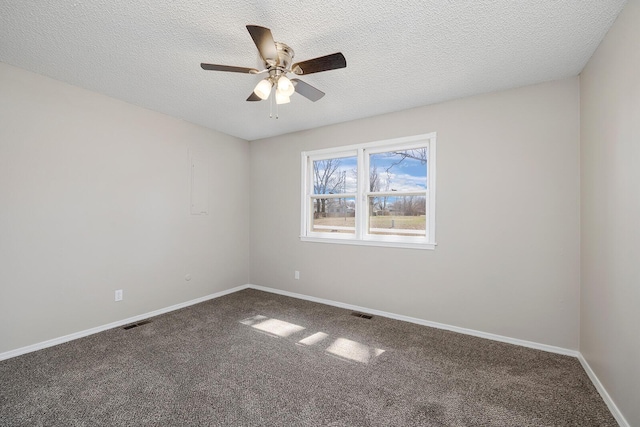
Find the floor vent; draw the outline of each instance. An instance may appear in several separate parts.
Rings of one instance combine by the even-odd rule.
[[[152,321],[146,320],[145,320],[133,324],[129,324],[129,325],[123,327],[124,330],[128,330],[139,326],[142,326],[151,322]]]
[[[373,316],[366,314],[356,312],[352,312],[351,315],[353,316],[362,318],[367,319],[372,319]]]

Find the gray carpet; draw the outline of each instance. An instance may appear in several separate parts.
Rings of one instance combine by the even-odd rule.
[[[352,316],[351,311],[253,290],[246,290],[150,319],[150,323],[126,330],[120,328],[0,362],[0,426],[125,426],[146,425],[169,426],[199,425],[206,426],[616,426],[617,424],[576,359],[375,316],[371,319]]]

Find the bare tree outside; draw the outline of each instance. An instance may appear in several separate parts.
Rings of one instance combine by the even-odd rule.
[[[337,158],[313,161],[314,179],[314,194],[335,194],[344,192],[346,174],[340,172],[341,159]],[[314,218],[326,217],[329,199],[316,199],[315,203]]]
[[[388,169],[384,171],[385,177],[382,176],[376,164],[374,164],[370,167],[369,176],[369,192],[389,191],[391,180],[391,174]],[[374,212],[377,210],[382,212],[386,212],[388,207],[388,196],[370,198],[369,203],[370,204],[369,208],[370,212]]]
[[[394,151],[389,153],[392,155],[401,157],[387,168],[387,173],[392,168],[398,165],[407,159],[419,160],[422,165],[427,165],[427,148],[417,148],[419,149],[414,149],[399,151]]]
[[[411,216],[425,215],[426,211],[426,198],[421,196],[405,196],[396,198],[394,205],[394,210],[398,215]]]
[[[369,176],[369,192],[375,192],[380,191],[380,178],[377,166],[375,164],[370,167]],[[377,198],[369,198],[369,211],[374,213],[376,202],[377,204]]]
[[[417,162],[421,165],[427,166],[427,147],[421,148],[397,151],[393,151],[372,155],[372,159],[369,172],[369,182],[370,192],[382,192],[397,191],[393,186],[393,177],[399,166],[408,161]],[[383,215],[388,215],[391,208],[398,214],[415,215],[425,210],[419,207],[423,200],[416,199],[410,202],[405,198],[396,200],[394,206],[390,206],[389,200],[389,196],[379,196],[381,197],[370,198],[369,203],[370,212]],[[377,160],[384,164],[383,168],[384,172],[381,172],[375,160]]]

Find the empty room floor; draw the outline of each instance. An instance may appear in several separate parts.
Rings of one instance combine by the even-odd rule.
[[[576,358],[564,356],[376,316],[358,316],[348,310],[250,289],[244,290],[147,320],[151,322],[128,328],[116,328],[67,343],[0,362],[0,425],[21,426],[125,425],[314,426],[613,426],[617,424]]]

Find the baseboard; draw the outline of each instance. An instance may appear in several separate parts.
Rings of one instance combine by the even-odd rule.
[[[489,333],[440,323],[354,305],[282,290],[253,284],[247,284],[167,307],[107,324],[20,348],[0,353],[0,361],[70,341],[110,329],[159,315],[223,296],[245,289],[250,288],[267,292],[343,308],[351,310],[364,312],[384,317],[455,332],[531,348],[559,354],[577,357],[581,356],[578,351]]]
[[[243,285],[233,288],[167,307],[114,322],[104,325],[92,328],[49,340],[2,353],[0,353],[0,361],[53,346],[88,336],[93,334],[139,321],[145,319],[163,314],[219,297],[245,289],[249,286],[247,285]]]
[[[598,392],[603,399],[612,414],[620,426],[621,427],[630,427],[630,425],[620,411],[617,406],[604,387],[582,354],[578,354],[578,359]]]
[[[460,333],[521,346],[545,351],[558,354],[576,357],[580,355],[579,351],[513,338],[485,332],[440,323],[387,312],[354,305],[305,295],[257,285],[250,284],[246,287],[254,289],[277,294],[343,308],[351,310],[364,312],[375,315],[431,327]]]
[[[630,427],[630,425],[626,420],[616,405],[583,356],[579,351],[513,338],[485,332],[464,328],[449,325],[401,315],[335,301],[305,295],[257,285],[250,284],[245,287],[277,294],[343,308],[422,325],[451,331],[488,339],[536,349],[558,354],[576,357],[581,364],[600,395],[616,420],[621,427]]]
[[[577,358],[618,423],[623,427],[631,427],[616,405],[583,356],[579,351],[504,336],[425,320],[335,301],[253,284],[239,286],[150,312],[100,326],[5,352],[0,354],[0,361],[74,340],[107,330],[173,311],[249,288],[295,298],[367,313],[417,324],[507,343]]]

